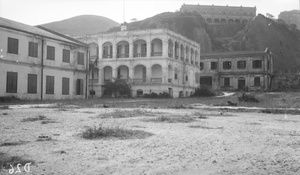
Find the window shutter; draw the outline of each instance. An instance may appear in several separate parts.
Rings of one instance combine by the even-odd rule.
[[[37,93],[37,75],[35,74],[28,74],[28,93],[32,93],[33,94]]]

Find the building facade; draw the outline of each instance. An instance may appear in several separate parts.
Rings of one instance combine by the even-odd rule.
[[[209,86],[216,90],[244,90],[248,91],[255,90],[270,90],[271,84],[271,77],[273,73],[273,59],[270,51],[267,49],[264,51],[256,51],[234,52],[220,53],[202,54],[201,57],[200,67],[201,71],[201,77],[200,79],[201,85]]]
[[[200,84],[199,80],[200,64],[200,45],[197,43],[167,29],[150,29],[146,30],[124,31],[111,33],[107,33],[91,36],[88,38],[83,37],[78,39],[90,44],[90,52],[91,64],[96,65],[97,69],[93,72],[91,72],[90,89],[95,90],[95,95],[101,97],[104,93],[104,84],[117,78],[124,79],[130,84],[133,96],[140,96],[154,92],[159,93],[167,92],[173,97],[179,97],[190,96]]]
[[[180,9],[181,12],[196,12],[200,14],[206,21],[207,23],[212,24],[233,23],[246,23],[252,19],[256,16],[256,7],[245,7],[239,6],[241,7],[234,6],[230,6],[200,5],[191,5],[183,4]]]
[[[87,55],[88,51],[88,46],[85,44],[76,40],[40,27],[35,27],[9,20],[4,18],[0,18],[0,81],[2,82],[0,85],[0,96],[14,96],[21,99],[58,99],[85,98],[87,95],[87,82],[88,59]]]

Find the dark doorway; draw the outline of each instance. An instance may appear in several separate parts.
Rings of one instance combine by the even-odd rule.
[[[239,78],[238,81],[238,90],[245,90],[245,79],[243,78]]]

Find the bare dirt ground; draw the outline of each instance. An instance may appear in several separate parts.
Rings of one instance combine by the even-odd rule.
[[[257,113],[244,113],[217,111],[207,111],[203,109],[155,109],[143,108],[147,115],[133,116],[128,116],[117,118],[103,117],[108,113],[123,110],[137,110],[137,109],[95,108],[16,108],[12,109],[0,110],[0,151],[9,155],[18,156],[34,161],[28,174],[37,175],[49,175],[53,174],[62,175],[83,175],[118,174],[131,175],[145,174],[154,175],[175,174],[182,175],[201,174],[228,175],[253,174],[257,175],[274,174],[300,174],[300,120],[299,115],[280,115]],[[117,125],[129,129],[146,131],[154,135],[143,139],[119,139],[113,138],[88,140],[81,137],[82,131],[87,127],[97,126],[102,123],[109,125]],[[146,119],[162,116],[187,116],[196,120],[188,123],[147,122]],[[31,117],[36,117],[40,115],[46,116],[47,120],[25,121]],[[4,144],[12,142],[23,143],[18,145],[8,146]],[[8,170],[0,170],[0,174],[9,174]],[[45,136],[47,139],[39,139],[39,136]],[[207,117],[199,119],[200,115]],[[51,121],[43,124],[42,121]],[[27,174],[23,172],[18,174]]]

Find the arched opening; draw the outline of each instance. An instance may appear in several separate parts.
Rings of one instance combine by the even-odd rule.
[[[212,23],[212,19],[211,18],[207,18],[206,21],[208,23]]]
[[[138,65],[134,67],[134,69],[133,82],[146,82],[146,67],[143,65]]]
[[[248,21],[247,19],[243,19],[242,22],[243,23],[245,24],[249,22]]]
[[[175,42],[175,59],[179,59],[179,46],[178,42]]]
[[[117,58],[128,58],[129,56],[129,43],[126,41],[120,41],[117,45]]]
[[[134,44],[133,47],[133,57],[146,57],[147,53],[147,44],[145,40],[138,40],[133,43]]]
[[[112,81],[112,67],[108,66],[105,66],[103,69],[103,77],[104,83],[111,81]]]
[[[191,50],[191,54],[190,59],[191,60],[194,62],[195,58],[194,51],[193,47]]]
[[[181,61],[184,61],[184,54],[185,50],[184,52],[184,47],[181,43],[180,48],[180,57]]]
[[[215,20],[214,18],[214,23],[220,23],[220,21],[217,17]]]
[[[173,58],[173,42],[170,38],[168,41],[168,56],[169,58]]]
[[[239,24],[240,23],[242,22],[238,19],[235,19],[235,23]]]
[[[156,64],[152,66],[151,69],[151,82],[160,82],[158,83],[162,82],[162,66],[158,64]]]
[[[162,56],[162,40],[157,38],[151,41],[151,56]]]
[[[190,50],[188,46],[186,46],[186,52],[185,57],[186,55],[185,59],[186,57],[186,62],[189,63],[190,61],[190,53],[189,55],[190,51]]]
[[[119,79],[123,79],[127,81],[128,81],[129,77],[129,68],[127,66],[123,65],[121,67],[120,65],[117,69],[117,78]]]
[[[239,77],[238,80],[238,90],[244,91],[245,90],[246,82],[245,77]]]
[[[139,89],[137,91],[137,97],[139,97],[143,96],[143,90]]]
[[[102,57],[103,59],[112,58],[113,52],[113,48],[112,43],[108,42],[107,42],[103,44],[102,47]]]
[[[222,18],[224,19],[221,19],[221,23],[226,23],[226,19]]]
[[[229,23],[234,23],[234,20],[233,19],[229,19],[228,22]]]
[[[172,83],[173,74],[173,70],[171,65],[168,65],[168,83]]]

